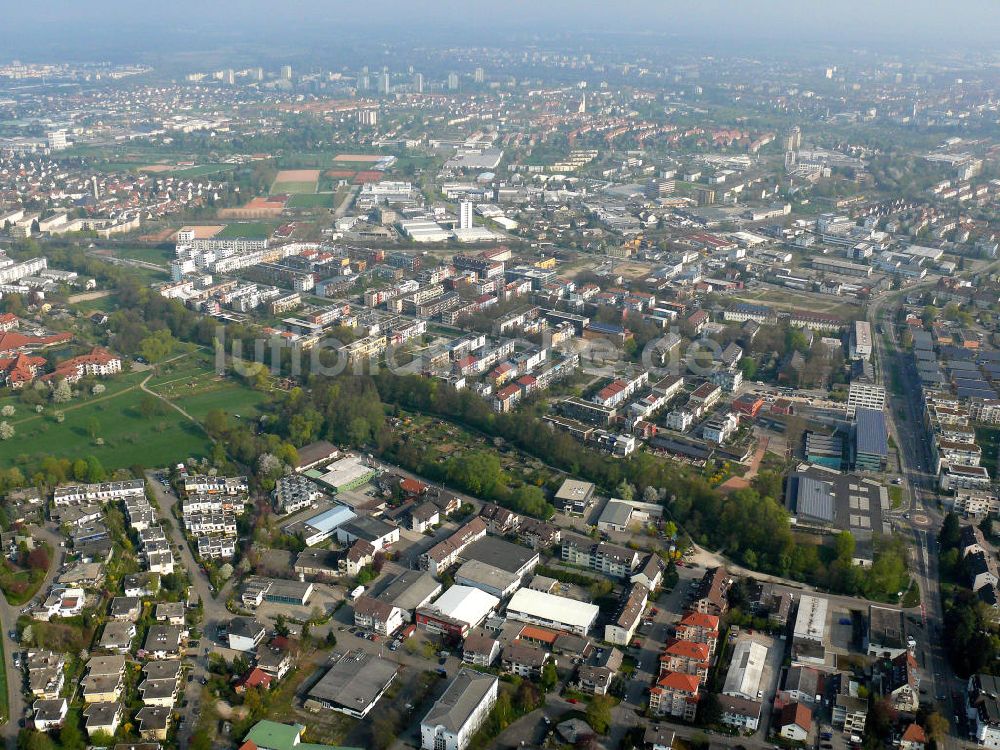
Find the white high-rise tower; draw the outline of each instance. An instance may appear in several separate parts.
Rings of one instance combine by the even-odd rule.
[[[463,230],[473,228],[473,205],[472,201],[466,200],[460,201],[459,222],[459,228]]]

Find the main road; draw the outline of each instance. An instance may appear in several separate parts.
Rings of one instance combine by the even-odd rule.
[[[13,657],[18,648],[9,638],[8,633],[15,629],[21,610],[17,607],[9,604],[4,596],[0,595],[0,628],[4,642],[3,654],[6,677],[9,719],[2,729],[5,744],[8,750],[14,750],[17,746],[20,719],[24,717],[28,706],[24,697],[23,687],[24,683],[22,671],[14,666]],[[38,590],[38,595],[45,597],[49,587],[61,568],[65,555],[65,548],[59,545],[66,540],[48,526],[33,526],[31,530],[32,537],[48,543],[55,550],[50,566]]]
[[[928,436],[924,427],[920,384],[912,359],[903,356],[894,320],[900,293],[883,295],[868,307],[868,319],[873,328],[874,349],[881,381],[886,391],[886,419],[888,430],[897,448],[901,485],[907,499],[902,516],[896,515],[891,519],[897,530],[912,536],[914,544],[910,566],[921,592],[921,617],[917,632],[917,660],[922,673],[921,685],[942,709],[942,713],[951,721],[961,708],[952,704],[952,694],[962,692],[962,682],[953,674],[941,637],[944,617],[939,586],[937,534],[943,518],[937,507],[936,475],[932,470]],[[928,286],[932,281],[909,287],[908,292]],[[954,746],[955,738],[950,736],[947,745]],[[885,334],[877,333],[881,325]]]
[[[197,649],[188,653],[187,658],[191,664],[191,681],[182,685],[182,697],[187,699],[187,705],[181,709],[182,721],[178,731],[179,747],[188,747],[200,713],[201,697],[201,680],[207,676],[207,655],[211,648],[207,642],[216,636],[218,625],[228,623],[231,616],[225,604],[234,581],[235,575],[219,592],[214,592],[208,578],[195,558],[181,528],[181,523],[174,511],[179,499],[169,486],[164,485],[153,471],[146,471],[146,478],[159,507],[159,517],[165,520],[164,527],[181,565],[187,570],[193,589],[201,601],[203,610],[202,638]]]

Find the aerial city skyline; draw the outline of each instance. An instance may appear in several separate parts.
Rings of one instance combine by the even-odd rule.
[[[0,738],[9,750],[237,750],[577,748],[592,750],[953,750],[1000,745],[1000,572],[997,565],[1000,451],[1000,18],[991,2],[575,2],[284,2],[48,2],[4,9],[9,31],[0,55],[0,626]]]

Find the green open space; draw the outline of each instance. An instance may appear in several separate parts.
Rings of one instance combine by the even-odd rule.
[[[981,465],[987,468],[991,476],[995,477],[998,469],[998,450],[1000,450],[1000,428],[996,427],[982,426],[978,426],[975,429],[976,443],[981,447]]]
[[[175,177],[188,178],[216,174],[231,171],[235,168],[233,164],[205,164],[182,168],[165,173]]]
[[[138,246],[134,247],[125,247],[115,248],[115,253],[117,257],[136,260],[166,266],[176,255],[173,247],[151,246]]]
[[[272,195],[281,194],[310,194],[315,193],[317,185],[316,181],[308,180],[310,181],[290,181],[274,182],[269,190]]]
[[[15,438],[0,443],[0,461],[10,464],[47,456],[74,458],[93,454],[108,470],[140,464],[150,466],[163,465],[206,455],[210,448],[210,441],[200,427],[166,403],[157,400],[151,414],[149,406],[150,395],[141,390],[140,383],[150,376],[150,372],[136,372],[105,381],[106,391],[98,396],[80,396],[66,404],[46,406],[41,414],[18,402],[16,395],[0,399],[0,407],[10,402],[18,411],[9,421],[15,429]],[[185,409],[197,421],[214,408],[247,415],[256,415],[256,408],[266,397],[231,377],[220,379],[212,372],[206,354],[183,359],[163,365],[160,373],[147,383],[156,393]],[[57,411],[62,413],[64,421],[58,422]]]
[[[117,294],[112,293],[107,296],[70,303],[68,307],[81,313],[88,314],[97,311],[109,313],[119,308],[119,298]]]
[[[301,193],[291,195],[287,205],[291,208],[333,208],[335,204],[335,194],[331,192],[323,193]]]
[[[238,222],[229,224],[215,236],[218,238],[262,238],[270,236],[277,224],[270,222]]]
[[[267,394],[252,389],[233,376],[221,376],[216,374],[210,352],[200,351],[195,354],[160,367],[160,373],[147,384],[151,390],[174,403],[195,418],[201,420],[213,409],[220,409],[230,415],[238,415],[242,418],[252,418],[258,415],[260,405],[267,401]]]
[[[0,443],[0,462],[17,463],[22,456],[30,459],[51,456],[71,458],[93,454],[109,469],[138,465],[163,465],[206,455],[210,447],[208,439],[199,427],[165,404],[156,415],[144,416],[140,406],[143,393],[136,385],[111,397],[95,397],[83,402],[62,405],[63,423],[57,422],[55,408],[49,407],[41,414],[35,414],[14,423],[16,438]]]

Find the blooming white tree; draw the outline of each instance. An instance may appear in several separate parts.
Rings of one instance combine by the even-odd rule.
[[[61,379],[53,391],[52,396],[53,403],[66,403],[72,399],[72,391],[69,383],[65,379]]]
[[[3,422],[0,422],[0,439],[5,441],[10,439],[14,437],[15,433],[14,427],[4,420]]]

